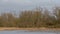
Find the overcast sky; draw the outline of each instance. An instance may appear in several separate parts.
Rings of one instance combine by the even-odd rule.
[[[14,11],[14,10],[18,12],[19,10],[24,9],[32,9],[40,6],[43,7],[49,7],[47,8],[54,6],[59,6],[60,4],[60,0],[0,0],[0,13],[3,12],[5,12]]]

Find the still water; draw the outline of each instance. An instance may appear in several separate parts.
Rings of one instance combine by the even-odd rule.
[[[28,31],[20,30],[8,31],[4,30],[6,31],[0,31],[0,34],[60,34],[60,32],[58,31]]]

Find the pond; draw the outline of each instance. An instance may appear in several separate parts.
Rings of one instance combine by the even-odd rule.
[[[60,34],[60,31],[31,31],[19,30],[8,31],[4,30],[6,31],[0,31],[0,34]]]

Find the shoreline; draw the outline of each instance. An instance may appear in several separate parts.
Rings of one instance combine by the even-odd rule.
[[[14,30],[22,30],[33,31],[50,31],[48,30],[56,31],[60,31],[60,28],[43,28],[45,27],[37,28],[23,28],[11,27],[0,27],[0,31],[9,30],[7,31]]]

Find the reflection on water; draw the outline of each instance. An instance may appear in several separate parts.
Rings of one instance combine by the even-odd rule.
[[[53,31],[55,32],[51,31],[36,31],[32,32],[34,31],[29,31],[19,30],[16,30],[12,31],[0,31],[0,34],[60,34],[60,32],[58,31]]]

